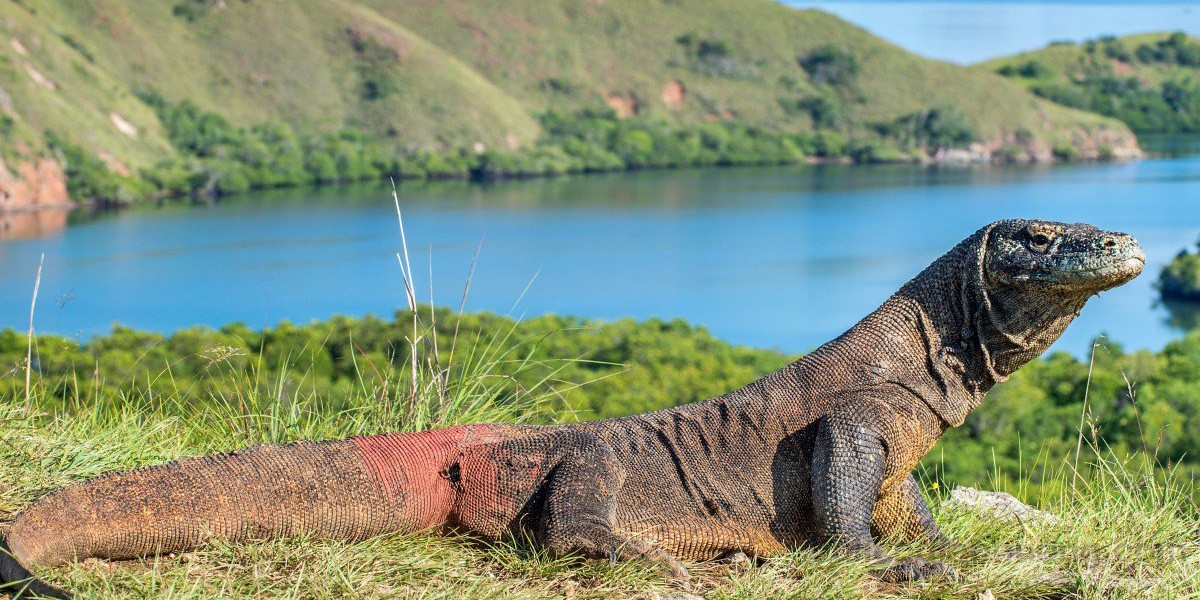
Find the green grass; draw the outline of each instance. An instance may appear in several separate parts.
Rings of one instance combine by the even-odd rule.
[[[1064,111],[1028,96],[1005,80],[969,69],[921,58],[822,11],[791,9],[772,2],[678,0],[669,2],[544,3],[533,0],[499,3],[469,2],[459,11],[438,10],[440,3],[428,0],[401,3],[365,0],[384,16],[402,22],[484,74],[504,90],[537,109],[587,108],[606,95],[634,96],[645,111],[663,114],[679,123],[695,124],[730,111],[750,124],[799,132],[812,128],[808,115],[785,112],[780,102],[811,96],[829,88],[845,107],[844,127],[853,130],[943,104],[959,108],[985,139],[1024,128],[1040,137],[1079,127],[1102,126],[1106,121],[1080,113]],[[856,56],[860,65],[857,75],[843,84],[825,87],[811,80],[800,64],[813,50],[833,46]],[[689,36],[727,47],[728,57],[749,73],[724,76],[696,69],[680,39]],[[671,81],[680,81],[688,92],[679,108],[670,108],[661,97],[664,88]],[[569,83],[576,92],[566,94],[542,83],[550,76]]]
[[[59,391],[35,378],[28,408],[23,387],[7,387],[0,400],[0,521],[9,522],[21,508],[48,491],[105,472],[262,443],[424,429],[464,422],[553,420],[557,374],[574,361],[552,362],[532,384],[518,383],[523,370],[547,367],[546,362],[530,360],[515,326],[477,337],[462,335],[453,359],[427,342],[430,331],[420,323],[414,327],[418,359],[381,364],[364,359],[356,364],[356,384],[332,398],[307,384],[316,378],[302,370],[252,377],[243,385],[197,402],[192,391],[149,386],[157,392],[132,393],[118,403],[63,402]],[[893,547],[896,556],[938,557],[958,569],[962,580],[886,586],[869,577],[869,566],[819,549],[801,549],[749,568],[692,563],[694,593],[710,598],[975,598],[989,591],[997,598],[1171,598],[1200,596],[1200,518],[1189,487],[1173,470],[1149,472],[1144,464],[1123,464],[1101,450],[1085,447],[1085,475],[1074,493],[1065,461],[1053,471],[1060,494],[1042,496],[1041,507],[1062,517],[1060,522],[1015,524],[961,509],[942,508],[940,489],[928,493],[942,526],[962,547],[945,553],[918,546]],[[385,536],[357,543],[297,538],[232,545],[216,542],[192,552],[118,563],[92,559],[41,574],[84,597],[206,598],[216,596],[268,598],[563,598],[664,597],[679,590],[649,564],[551,559],[521,539],[486,545],[465,537],[437,538],[420,534]],[[222,378],[231,367],[232,353],[213,351],[202,357],[209,377]],[[78,373],[75,389],[101,385],[106,373]],[[168,364],[154,378],[167,382],[173,378]],[[23,369],[14,368],[3,377],[23,380]],[[255,363],[263,360],[251,354],[238,357]]]

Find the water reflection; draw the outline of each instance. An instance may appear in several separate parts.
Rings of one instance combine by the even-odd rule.
[[[43,237],[59,233],[66,227],[70,211],[61,209],[42,210],[18,212],[12,213],[0,213],[0,241],[30,239]]]
[[[1168,299],[1164,299],[1160,301],[1167,312],[1166,322],[1171,327],[1186,332],[1200,328],[1200,302],[1196,302]]]
[[[1176,158],[1193,155],[1200,153],[1200,135],[1194,134],[1142,134],[1138,136],[1139,144],[1145,152],[1155,156],[1170,158]]]

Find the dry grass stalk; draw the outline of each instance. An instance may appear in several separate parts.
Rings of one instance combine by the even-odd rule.
[[[44,263],[45,252],[42,252],[40,259],[32,295],[29,318],[29,324],[27,336],[27,355],[25,363],[25,407],[27,412],[32,410],[32,405],[30,392],[31,388],[32,356],[32,351],[34,340],[34,316],[36,304]]]

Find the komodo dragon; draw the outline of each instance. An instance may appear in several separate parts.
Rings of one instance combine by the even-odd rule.
[[[686,577],[679,559],[707,560],[738,552],[764,558],[804,544],[832,541],[848,553],[873,560],[886,581],[912,580],[953,572],[946,564],[918,559],[894,560],[875,542],[879,538],[944,540],[910,472],[947,428],[960,425],[993,385],[1044,351],[1065,329],[1092,295],[1130,280],[1141,272],[1146,257],[1133,237],[1081,225],[1007,219],[984,227],[943,255],[852,328],[801,359],[742,388],[709,400],[645,414],[583,423],[545,426],[467,425],[431,431],[257,447],[106,475],[52,492],[23,510],[6,533],[8,556],[0,566],[0,577],[46,595],[63,593],[32,578],[28,569],[95,557],[125,559],[192,548],[214,538],[232,541],[310,534],[351,541],[397,531],[466,532],[492,540],[514,531],[530,535],[554,555],[653,560]]]

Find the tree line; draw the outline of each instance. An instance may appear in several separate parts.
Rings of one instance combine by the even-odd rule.
[[[379,140],[350,127],[334,132],[301,131],[282,121],[242,127],[189,101],[173,102],[148,91],[141,99],[154,108],[176,153],[152,166],[123,176],[66,138],[47,131],[47,144],[62,157],[72,196],[119,206],[147,199],[186,196],[215,197],[254,190],[319,184],[392,179],[498,179],[659,168],[793,164],[812,157],[860,162],[911,161],[919,149],[963,145],[978,137],[956,109],[935,107],[874,125],[868,136],[847,137],[834,116],[820,116],[821,106],[803,108],[814,113],[814,131],[791,133],[756,127],[730,119],[693,126],[679,126],[649,114],[619,119],[609,107],[567,114],[552,109],[539,116],[542,134],[537,143],[513,151],[453,149],[439,151],[407,148],[397,141]]]
[[[35,384],[44,388],[45,410],[70,411],[124,406],[133,398],[179,406],[227,405],[251,388],[281,402],[299,394],[314,396],[333,419],[350,393],[385,398],[403,393],[415,339],[418,358],[453,379],[483,356],[502,356],[489,376],[510,377],[515,390],[546,390],[553,399],[534,420],[580,420],[640,413],[705,399],[740,387],[796,358],[777,351],[733,346],[682,320],[621,320],[603,323],[561,316],[542,316],[519,323],[501,315],[422,308],[416,338],[411,312],[400,311],[392,319],[339,317],[303,325],[284,323],[261,331],[236,323],[217,329],[191,327],[168,336],[121,327],[83,342],[59,336],[38,336],[31,368]],[[996,388],[961,428],[953,429],[925,460],[926,477],[943,485],[974,484],[998,478],[1035,484],[1063,465],[1080,444],[1134,460],[1196,472],[1200,450],[1200,331],[1194,331],[1157,351],[1125,352],[1118,343],[1099,337],[1087,362],[1062,351],[1032,362]],[[25,333],[9,330],[0,333],[0,394],[18,401],[24,392]],[[496,396],[496,403],[512,402],[512,396]],[[503,346],[503,353],[481,351]]]

